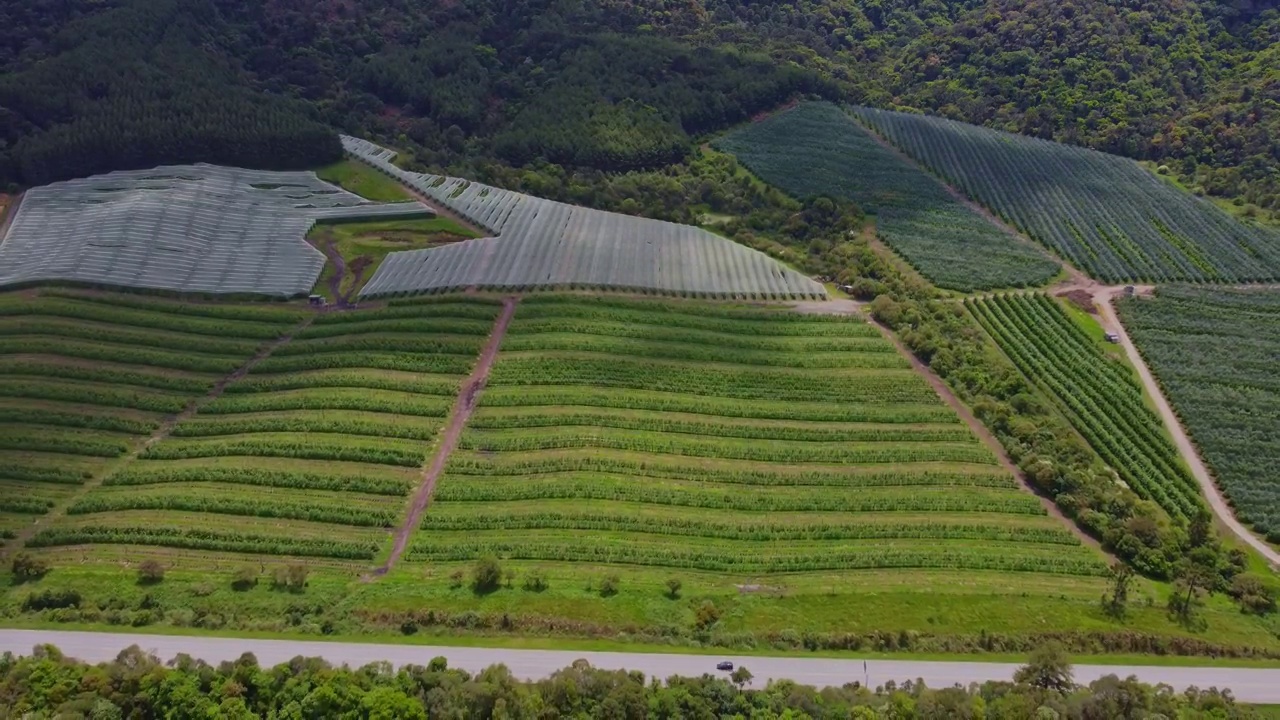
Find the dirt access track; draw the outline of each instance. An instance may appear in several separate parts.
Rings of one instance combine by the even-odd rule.
[[[393,546],[390,555],[384,564],[373,572],[373,576],[381,576],[389,572],[403,554],[429,503],[437,481],[442,473],[450,455],[457,446],[463,429],[476,405],[520,298],[516,296],[510,296],[503,299],[503,308],[494,325],[489,338],[470,375],[461,387],[436,451],[430,463],[424,468],[420,485],[414,497],[407,517],[396,532]]]

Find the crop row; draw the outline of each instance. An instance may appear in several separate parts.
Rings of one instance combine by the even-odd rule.
[[[285,471],[254,467],[219,466],[201,467],[178,467],[162,466],[156,467],[154,463],[138,462],[106,477],[103,486],[133,486],[204,482],[293,489],[339,491],[398,497],[406,495],[410,487],[404,479],[367,474],[318,473],[301,471]]]
[[[56,504],[53,500],[46,498],[5,494],[0,497],[0,512],[30,515],[44,515]]]
[[[650,566],[719,572],[766,574],[831,570],[885,569],[956,569],[1094,576],[1105,575],[1106,567],[1090,555],[1037,552],[1007,548],[971,548],[903,549],[888,547],[861,549],[832,548],[808,551],[768,552],[671,546],[654,547],[632,544],[590,544],[578,542],[533,542],[523,539],[489,541],[435,536],[430,542],[420,541],[414,544],[409,554],[410,560],[433,562],[469,560],[484,555],[494,555],[508,559]]]
[[[686,507],[768,512],[800,512],[815,511],[873,513],[894,512],[981,512],[1026,515],[1044,515],[1045,511],[1038,499],[1028,494],[949,487],[876,490],[866,490],[855,493],[833,493],[819,489],[743,493],[729,491],[725,488],[638,483],[634,479],[599,476],[584,479],[494,480],[469,481],[450,475],[435,489],[435,502],[497,502],[543,500],[606,500]]]
[[[1200,505],[1198,484],[1179,463],[1176,448],[1163,434],[1161,421],[1144,403],[1140,387],[1128,371],[1109,360],[1052,300],[1045,296],[1028,297],[1003,297],[970,303],[977,316],[1024,373],[1046,386],[1054,399],[1074,416],[1076,426],[1104,460],[1141,496],[1156,502],[1174,517],[1190,518]]]
[[[187,397],[125,387],[96,386],[50,380],[14,380],[0,377],[0,397],[63,401],[76,403],[136,409],[167,413],[180,412],[190,402]]]
[[[129,294],[99,293],[88,295],[72,289],[42,288],[41,297],[59,297],[71,299],[80,299],[100,305],[141,310],[150,310],[176,315],[286,325],[299,322],[305,315],[296,308],[275,307],[265,304],[196,303],[177,302]]]
[[[323,369],[354,368],[364,368],[440,374],[450,374],[465,375],[470,372],[475,356],[445,355],[424,355],[407,352],[382,352],[348,353],[323,352],[307,355],[268,357],[253,368],[253,374],[283,373]]]
[[[195,352],[216,355],[233,355],[247,358],[255,352],[261,343],[255,340],[242,340],[167,331],[135,329],[130,327],[37,316],[26,316],[18,318],[9,318],[0,323],[0,336],[6,337],[21,336],[51,336],[69,338],[85,341],[113,343],[119,345],[136,346]]]
[[[521,301],[519,317],[536,317],[571,314],[578,317],[607,317],[611,312],[632,311],[647,313],[661,324],[678,324],[684,320],[717,319],[744,321],[743,325],[760,326],[766,323],[790,323],[799,326],[817,324],[865,326],[865,322],[855,317],[835,315],[803,315],[780,306],[764,306],[748,307],[741,304],[715,303],[685,300],[635,298],[618,295],[597,295],[586,297],[579,294],[562,294],[547,292],[528,296]],[[668,323],[668,318],[681,317],[679,321]]]
[[[501,303],[493,305],[469,301],[460,303],[454,297],[451,302],[405,304],[392,302],[388,307],[361,310],[354,312],[325,314],[317,317],[309,331],[314,330],[322,334],[328,332],[327,327],[362,326],[371,326],[376,323],[403,321],[414,323],[427,323],[426,327],[435,328],[451,326],[457,328],[468,327],[477,330],[483,326],[486,335],[501,310]],[[479,334],[453,330],[461,334]],[[421,326],[411,325],[410,332]],[[482,323],[453,321],[488,321]],[[319,337],[323,335],[307,335],[313,337]],[[323,326],[326,330],[317,330]]]
[[[854,374],[797,372],[788,370],[693,365],[619,358],[564,357],[509,357],[501,359],[492,370],[489,381],[490,385],[583,385],[595,388],[608,387],[738,398],[840,403],[845,402],[905,403],[936,401],[936,395],[918,375],[905,371],[871,371]]]
[[[129,451],[129,445],[125,440],[115,436],[85,431],[77,431],[60,428],[32,426],[8,426],[0,427],[0,448],[33,452],[46,452],[109,458],[121,456]]]
[[[872,464],[926,462],[993,463],[991,452],[971,439],[963,443],[922,442],[890,443],[877,442],[862,444],[746,440],[642,431],[624,431],[611,429],[557,428],[536,434],[468,430],[460,437],[459,448],[483,452],[522,452],[546,450],[587,448],[764,462]]]
[[[699,305],[682,312],[662,310],[660,306],[641,305],[630,307],[610,307],[581,301],[577,304],[567,303],[521,303],[512,328],[531,319],[572,319],[623,324],[655,325],[744,336],[764,336],[835,337],[858,336],[869,337],[876,331],[868,326],[864,319],[855,317],[804,315],[773,311],[727,315],[701,311],[706,305]]]
[[[271,537],[232,531],[219,532],[195,529],[83,526],[43,529],[27,542],[28,547],[47,547],[90,544],[123,544],[157,546],[184,549],[271,555],[323,557],[358,560],[371,560],[377,552],[377,544],[371,542],[361,543],[309,538]]]
[[[348,505],[324,505],[311,502],[292,502],[249,495],[233,497],[189,496],[174,494],[111,493],[107,494],[91,494],[77,501],[68,508],[67,513],[71,515],[118,512],[129,510],[156,510],[181,511],[255,517],[290,519],[362,527],[388,527],[394,524],[398,514],[394,508],[375,509]]]
[[[55,467],[44,464],[33,465],[14,462],[5,457],[0,465],[0,478],[19,481],[50,483],[68,485],[80,485],[92,477],[92,473],[86,470],[80,470],[62,465]]]
[[[289,325],[235,320],[206,318],[160,311],[144,310],[111,306],[94,301],[86,301],[63,298],[48,297],[31,300],[16,300],[0,301],[0,316],[44,315],[195,334],[237,338],[272,339],[284,333]]]
[[[653,358],[759,366],[810,368],[863,368],[876,369],[909,368],[909,363],[888,346],[890,352],[835,352],[751,350],[729,347],[625,338],[611,338],[599,336],[563,334],[510,335],[504,339],[502,350],[506,353],[521,351],[563,351],[580,353],[584,352],[619,355],[631,358]]]
[[[214,383],[213,377],[208,378],[171,373],[154,373],[99,364],[78,364],[54,361],[31,361],[0,357],[0,376],[20,376],[90,381],[116,385],[124,385],[185,393],[203,393]]]
[[[682,413],[731,418],[829,422],[907,423],[957,423],[956,414],[935,396],[909,403],[865,402],[830,403],[818,401],[806,403],[801,402],[713,397],[637,389],[560,385],[489,385],[482,396],[481,405],[485,407],[576,407]]]
[[[158,422],[150,420],[142,420],[106,414],[88,414],[33,408],[0,407],[0,423],[20,425],[40,425],[98,430],[139,435],[149,434],[158,426]]]
[[[228,385],[225,393],[251,393],[316,388],[363,388],[373,390],[386,390],[428,395],[456,395],[461,383],[459,378],[451,376],[395,376],[375,371],[345,370],[339,369],[269,375],[251,375]]]
[[[455,336],[436,334],[423,335],[384,333],[371,333],[359,335],[347,335],[307,340],[294,340],[280,347],[273,353],[272,357],[345,352],[358,353],[381,352],[462,355],[472,358],[479,353],[484,343],[484,337]]]
[[[847,426],[824,424],[801,425],[791,424],[751,424],[736,422],[717,422],[714,418],[700,417],[696,419],[673,418],[669,415],[633,415],[583,410],[568,412],[545,413],[537,412],[499,414],[480,412],[469,418],[468,427],[477,430],[490,430],[528,428],[608,428],[735,438],[813,442],[964,442],[972,440],[973,435],[962,425],[916,427],[899,425],[861,425]]]
[[[475,531],[564,530],[598,532],[614,532],[751,541],[806,541],[892,539],[941,540],[975,540],[1037,544],[1078,545],[1078,540],[1062,525],[1025,526],[952,522],[873,522],[808,521],[795,523],[773,522],[750,515],[724,520],[709,515],[664,517],[629,513],[573,511],[569,512],[471,513],[450,513],[451,506],[445,505],[424,515],[420,528],[429,531],[471,532]]]
[[[405,318],[322,324],[313,324],[298,332],[294,339],[312,341],[338,337],[348,337],[352,338],[381,333],[426,335],[467,336],[487,336],[492,329],[493,318],[485,316],[481,319],[409,317]],[[320,317],[336,317],[344,314],[332,314]]]
[[[91,360],[183,370],[224,374],[231,372],[241,365],[246,358],[234,358],[100,343],[86,342],[67,338],[47,337],[10,337],[0,339],[0,355],[13,354],[37,354],[56,355]]]
[[[538,349],[534,343],[553,341],[555,336],[563,334],[595,338],[628,339],[774,352],[829,352],[896,353],[896,349],[872,328],[872,334],[853,331],[863,326],[844,326],[851,331],[845,334],[808,336],[791,334],[776,336],[718,332],[633,322],[600,321],[578,318],[545,317],[533,319],[523,319],[513,322],[504,339],[504,349]],[[552,340],[539,340],[544,335],[552,336]],[[653,323],[659,323],[661,318],[654,318]]]
[[[186,440],[168,440],[147,448],[140,456],[147,459],[178,459],[233,456],[276,457],[301,459],[347,461],[410,467],[415,467],[421,464],[427,448],[426,444],[394,444],[395,441],[346,436],[323,443],[316,443],[304,436],[290,436],[286,434],[282,437],[258,435],[244,437]]]
[[[336,434],[427,440],[432,439],[439,428],[439,422],[408,422],[406,418],[389,415],[384,419],[353,418],[340,416],[267,416],[215,415],[210,417],[198,416],[179,424],[171,434],[176,437],[201,437],[273,432]],[[316,442],[326,442],[321,438],[317,438]]]
[[[486,457],[459,452],[451,456],[447,471],[454,476],[480,476],[489,478],[551,476],[590,482],[592,477],[602,475],[691,481],[695,482],[772,487],[805,486],[852,488],[953,486],[1016,489],[1017,484],[1009,473],[989,465],[977,466],[968,471],[939,469],[935,464],[925,464],[914,469],[908,464],[892,470],[848,468],[791,468],[770,470],[764,465],[751,463],[744,469],[719,464],[714,466],[660,458],[633,459],[595,454],[558,454],[543,456]]]
[[[298,410],[342,410],[365,411],[422,417],[443,417],[447,415],[454,400],[448,396],[424,395],[377,390],[373,391],[356,388],[317,388],[263,393],[223,395],[201,408],[201,414],[236,414],[241,413]]]

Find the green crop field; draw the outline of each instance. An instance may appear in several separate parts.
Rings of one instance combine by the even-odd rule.
[[[1160,418],[1144,402],[1142,389],[1132,369],[1107,355],[1097,341],[1088,337],[1072,320],[1058,302],[1043,294],[1025,295],[1000,295],[990,299],[969,300],[965,303],[1019,369],[1048,394],[1106,463],[1139,495],[1160,505],[1171,517],[1187,520],[1203,505],[1198,484],[1182,464],[1172,441],[1165,436]]]
[[[302,318],[296,311],[237,305],[207,306],[128,296],[48,289],[37,294],[11,293],[0,296],[0,484],[6,492],[0,502],[0,535],[11,539],[52,510],[72,502],[89,484],[99,482],[123,457],[136,450],[166,419],[209,391],[217,381],[246,362],[264,342],[283,333]]]
[[[1274,542],[1280,541],[1280,482],[1275,475],[1280,463],[1280,385],[1277,381],[1277,359],[1280,355],[1280,294],[1272,290],[1236,290],[1162,286],[1154,298],[1126,299],[1119,304],[1120,314],[1129,332],[1240,519]]]
[[[1132,160],[1091,150],[924,115],[856,108],[854,113],[893,144],[1032,237],[1098,279],[1110,282],[1135,280],[1237,282],[1255,281],[1280,277],[1280,232],[1243,224],[1215,206],[1152,175]]]
[[[796,197],[832,196],[851,200],[875,216],[878,234],[914,267],[939,286],[962,291],[1043,285],[1059,272],[1059,265],[1042,251],[1017,240],[951,196],[939,182],[876,141],[866,130],[836,106],[824,103],[808,103],[740,129],[713,143],[719,149],[733,154],[757,176]]]
[[[859,317],[803,315],[787,311],[602,298],[535,296],[521,301],[484,394],[446,469],[409,552],[410,561],[433,564],[468,561],[489,553],[519,563],[548,563],[590,571],[605,566],[719,573],[741,579],[857,570],[941,568],[1060,575],[1066,584],[1105,572],[1103,563],[1027,493],[875,328]]]
[[[396,306],[362,312],[320,314],[198,412],[176,425],[168,437],[144,449],[139,457],[68,506],[66,519],[37,534],[29,545],[35,548],[145,546],[201,553],[242,553],[370,562],[378,554],[390,528],[400,522],[410,492],[463,379],[477,357],[499,308],[492,300],[470,299]]]

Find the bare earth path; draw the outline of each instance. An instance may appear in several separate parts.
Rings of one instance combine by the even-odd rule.
[[[182,653],[211,664],[236,661],[243,653],[253,653],[260,664],[269,667],[301,656],[322,658],[332,664],[358,667],[385,660],[397,668],[408,664],[427,665],[433,657],[446,657],[449,667],[476,673],[497,662],[506,665],[517,679],[538,681],[581,658],[600,669],[638,671],[658,680],[674,675],[694,677],[713,672],[715,663],[724,659],[749,668],[754,677],[747,686],[759,689],[771,681],[786,679],[815,686],[836,686],[855,681],[875,686],[919,678],[932,688],[1011,679],[1017,666],[1013,663],[842,658],[739,656],[728,650],[722,655],[673,654],[550,650],[337,642],[302,640],[4,629],[0,631],[0,650],[28,656],[36,644],[54,644],[71,658],[95,663],[113,661],[120,651],[134,644],[166,661]],[[1074,681],[1086,684],[1106,675],[1136,676],[1145,683],[1166,683],[1179,692],[1190,686],[1230,688],[1237,701],[1249,703],[1280,703],[1280,669],[1262,668],[1077,665],[1073,667]]]
[[[519,301],[518,295],[504,298],[502,311],[496,321],[488,341],[476,363],[471,374],[461,387],[447,425],[441,436],[439,446],[429,465],[424,469],[421,482],[405,520],[397,531],[391,553],[384,565],[373,572],[376,576],[385,575],[401,557],[431,498],[436,483],[444,468],[451,453],[457,446],[462,431],[476,405],[509,324]]]
[[[868,322],[878,329],[884,337],[892,343],[900,354],[908,359],[914,370],[924,378],[938,395],[988,448],[995,456],[1002,467],[1011,473],[1025,490],[1038,498],[1048,514],[1062,522],[1082,542],[1104,554],[1109,560],[1114,561],[1115,557],[1102,549],[1098,541],[1081,530],[1077,524],[1066,517],[1052,500],[1037,492],[1010,458],[998,440],[989,430],[955,394],[949,386],[907,348],[890,329],[880,324],[868,315]]]
[[[3,242],[14,217],[16,216],[18,209],[23,197],[21,193],[15,195],[9,196],[8,204],[0,218],[0,242]]]
[[[1214,513],[1230,531],[1266,558],[1274,569],[1280,569],[1280,555],[1265,542],[1254,535],[1237,519],[1213,479],[1182,424],[1165,397],[1159,385],[1116,314],[1112,302],[1117,293],[1115,288],[1101,288],[1094,293],[1094,302],[1105,320],[1107,326],[1119,335],[1123,347],[1131,363],[1138,371],[1142,382],[1152,397],[1179,450],[1201,487],[1204,495]]]
[[[105,478],[132,462],[148,449],[168,437],[178,424],[194,415],[200,408],[219,397],[230,383],[245,376],[254,366],[270,356],[275,349],[290,341],[295,334],[310,325],[315,316],[311,315],[287,333],[261,345],[255,354],[234,371],[217,381],[205,395],[195,398],[181,411],[167,418],[142,442],[126,455],[116,459],[84,483],[74,492],[36,521],[17,534],[14,539],[5,544],[5,550],[0,556],[6,557],[22,547],[39,530],[66,515],[67,510],[90,492],[100,486]]]

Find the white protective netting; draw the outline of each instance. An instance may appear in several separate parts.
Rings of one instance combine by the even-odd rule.
[[[457,178],[407,172],[392,164],[395,153],[363,140],[342,136],[346,151],[497,236],[465,241],[438,248],[391,253],[361,292],[362,298],[451,291],[474,286],[487,289],[596,288],[726,298],[795,299],[826,299],[824,287],[763,254],[696,227],[596,210],[543,199]]]
[[[0,242],[0,287],[48,281],[68,281],[101,285],[213,294],[236,293],[290,296],[309,292],[323,269],[324,255],[304,240],[317,220],[376,218],[427,214],[431,210],[421,203],[376,204],[317,179],[315,173],[258,171],[199,164],[110,173],[34,188],[26,193],[6,235]]]

